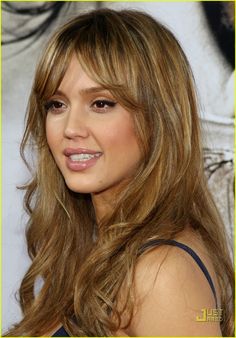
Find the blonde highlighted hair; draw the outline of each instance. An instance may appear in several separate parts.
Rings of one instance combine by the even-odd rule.
[[[132,10],[118,11],[103,9],[87,13],[73,19],[57,31],[47,45],[37,69],[28,107],[25,133],[22,141],[21,150],[24,159],[24,150],[30,142],[37,153],[37,167],[31,181],[26,185],[25,206],[30,216],[27,229],[27,244],[32,263],[22,282],[20,290],[20,302],[24,317],[7,335],[41,336],[60,321],[72,336],[107,336],[118,330],[121,324],[121,315],[125,310],[132,317],[133,298],[132,290],[134,271],[141,246],[150,239],[173,238],[184,229],[187,224],[200,233],[209,251],[219,281],[224,318],[221,323],[222,335],[233,336],[233,269],[229,255],[224,227],[208,189],[203,170],[201,141],[197,101],[193,76],[187,60],[179,44],[170,31],[147,14]],[[46,101],[57,89],[74,54],[87,74],[95,81],[111,92],[118,101],[132,114],[137,135],[144,158],[132,180],[117,197],[116,208],[100,223],[98,239],[94,241],[95,216],[90,196],[73,192],[68,189],[47,145],[45,129],[46,113],[44,107]],[[122,309],[117,306],[121,287],[125,291],[126,301]],[[40,275],[45,282],[36,296],[34,290],[36,280]]]

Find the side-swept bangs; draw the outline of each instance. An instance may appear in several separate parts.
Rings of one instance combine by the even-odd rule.
[[[35,79],[34,94],[37,101],[37,105],[44,123],[46,115],[43,108],[46,100],[54,94],[63,78],[70,61],[73,54],[76,54],[81,65],[87,75],[100,85],[109,90],[118,101],[122,105],[133,114],[138,136],[141,140],[143,135],[147,134],[147,125],[149,118],[149,113],[144,119],[143,115],[148,109],[149,97],[146,96],[148,92],[146,87],[148,74],[145,71],[141,42],[137,45],[137,38],[134,37],[135,33],[131,33],[128,28],[128,18],[121,17],[119,13],[111,13],[108,9],[104,15],[104,9],[99,15],[99,10],[95,15],[85,14],[70,21],[59,30],[50,41],[44,53],[37,70]],[[147,137],[140,142],[145,155],[149,147],[147,143]]]

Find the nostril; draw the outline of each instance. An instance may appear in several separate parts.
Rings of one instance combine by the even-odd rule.
[[[71,127],[67,126],[64,131],[64,135],[65,137],[70,139],[80,137],[87,137],[89,135],[88,128],[86,127],[76,126],[78,127]]]

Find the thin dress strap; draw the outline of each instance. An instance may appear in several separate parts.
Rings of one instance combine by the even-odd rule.
[[[200,258],[191,248],[184,244],[171,239],[158,239],[156,240],[151,240],[143,245],[139,250],[139,254],[141,254],[146,250],[149,248],[154,247],[160,244],[165,244],[174,246],[178,246],[180,248],[184,250],[191,255],[194,260],[195,260],[207,279],[209,283],[213,293],[215,300],[216,304],[216,308],[218,308],[218,305],[216,293],[214,285],[210,275],[207,269],[204,264]]]
[[[53,337],[69,337],[69,335],[67,331],[65,330],[63,326],[57,330],[52,336]]]

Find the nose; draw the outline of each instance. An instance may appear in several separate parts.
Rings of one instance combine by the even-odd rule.
[[[85,138],[89,136],[89,132],[86,114],[82,112],[78,109],[70,109],[67,116],[64,132],[65,137],[70,139],[77,138],[82,137],[80,138]]]

